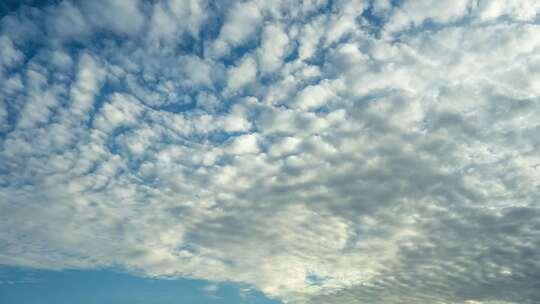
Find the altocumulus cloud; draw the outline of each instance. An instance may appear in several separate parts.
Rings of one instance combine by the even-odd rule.
[[[0,261],[2,265],[51,269],[119,267],[142,276],[195,278],[248,284],[285,303],[441,303],[481,304],[540,303],[540,49],[539,2],[535,0],[425,0],[183,1],[64,0],[16,7],[0,19]]]

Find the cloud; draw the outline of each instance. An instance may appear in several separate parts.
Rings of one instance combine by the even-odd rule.
[[[221,28],[219,36],[213,43],[214,52],[218,56],[227,55],[229,52],[231,47],[236,47],[243,43],[253,35],[255,34],[262,18],[262,15],[259,6],[254,2],[236,2],[228,9],[225,22]]]
[[[398,8],[385,27],[385,30],[390,31],[399,31],[405,29],[410,26],[419,26],[427,20],[438,23],[446,23],[457,20],[465,16],[470,5],[472,5],[471,1],[467,0],[459,0],[451,2],[445,1],[440,1],[425,0],[421,1],[404,1],[402,5]]]
[[[91,31],[91,24],[89,24],[78,7],[70,2],[65,1],[60,3],[57,7],[50,8],[50,18],[47,18],[49,32],[51,32],[51,36],[66,39],[77,39],[77,37],[86,37]]]
[[[478,3],[478,15],[481,20],[485,21],[495,19],[502,16],[507,16],[517,20],[523,21],[527,21],[532,19],[536,17],[540,8],[540,4],[535,1],[525,0],[527,1],[482,1]]]
[[[257,67],[254,59],[250,56],[247,56],[242,59],[238,65],[230,68],[227,72],[227,83],[229,88],[233,90],[239,89],[243,87],[251,82],[255,80],[257,73]]]
[[[87,17],[96,27],[122,35],[132,35],[140,31],[144,23],[144,15],[139,8],[143,5],[140,1],[133,1],[127,2],[119,0],[99,0],[95,1],[89,2],[84,1],[80,3],[83,11]]]
[[[332,91],[331,87],[325,84],[312,85],[308,86],[301,91],[298,95],[295,101],[295,105],[302,110],[315,109],[325,105],[327,103],[333,98],[336,98]]]
[[[83,2],[66,0],[37,7],[22,6],[0,20],[0,265],[52,269],[118,267],[148,278],[183,277],[244,284],[284,303],[396,303],[530,304],[540,302],[540,252],[538,192],[539,169],[538,140],[540,40],[536,1],[228,1],[217,3],[206,1],[103,1]]]
[[[14,44],[8,36],[2,36],[0,39],[0,46],[3,51],[3,55],[1,61],[3,68],[8,68],[12,67],[21,61],[24,57],[23,53],[15,48]]]
[[[255,154],[259,152],[259,147],[258,143],[257,136],[252,134],[246,134],[248,135],[237,136],[231,144],[229,148],[230,153],[237,155],[250,154]]]
[[[275,70],[281,66],[284,57],[287,53],[288,49],[289,39],[287,35],[279,28],[274,25],[268,25],[264,30],[262,36],[262,40],[261,47],[258,54],[259,58],[260,65],[262,70],[266,72],[271,72]]]

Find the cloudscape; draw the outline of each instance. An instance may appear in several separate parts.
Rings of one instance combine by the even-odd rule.
[[[49,271],[87,271],[109,269],[152,280],[190,279],[241,285],[280,303],[307,304],[522,304],[540,303],[540,2],[536,0],[140,0],[57,0],[53,1],[6,1],[0,21],[0,267]],[[211,293],[216,284],[205,287]]]

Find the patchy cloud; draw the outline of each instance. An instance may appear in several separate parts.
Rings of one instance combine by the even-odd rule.
[[[540,299],[540,167],[538,118],[540,114],[540,31],[537,1],[251,1],[61,1],[36,6],[20,5],[0,19],[0,265],[52,269],[118,267],[145,277],[182,277],[247,284],[284,303],[442,303],[485,304],[538,303]]]

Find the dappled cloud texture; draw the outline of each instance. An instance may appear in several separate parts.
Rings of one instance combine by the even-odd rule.
[[[425,0],[183,1],[64,0],[47,3],[27,1],[6,10],[0,21],[0,265],[46,269],[77,269],[116,268],[143,276],[163,278],[190,278],[245,284],[285,303],[487,304],[540,303],[540,52],[539,2],[535,0]]]

